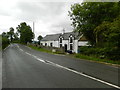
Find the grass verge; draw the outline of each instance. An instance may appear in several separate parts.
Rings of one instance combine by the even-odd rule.
[[[108,63],[115,64],[116,64],[120,65],[120,60],[114,60],[102,59],[98,58],[94,56],[88,56],[81,54],[75,54],[74,57],[84,59],[95,61]]]

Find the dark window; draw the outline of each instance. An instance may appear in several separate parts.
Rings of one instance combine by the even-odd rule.
[[[62,48],[62,44],[60,44],[60,48]]]
[[[73,40],[71,36],[70,39],[70,43],[73,43]]]
[[[71,43],[70,45],[70,50],[72,50],[73,49],[73,45]]]
[[[53,45],[53,43],[50,43],[51,48]]]
[[[45,46],[47,46],[47,43],[45,43]]]
[[[60,38],[60,43],[62,43],[62,38]]]
[[[43,45],[43,43],[40,44]]]

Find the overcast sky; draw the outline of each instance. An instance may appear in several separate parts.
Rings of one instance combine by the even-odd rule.
[[[59,0],[61,1],[55,0],[1,0],[0,3],[0,35],[4,30],[4,32],[8,31],[10,27],[13,27],[15,29],[21,22],[25,22],[32,27],[33,27],[33,22],[35,22],[35,34],[36,38],[35,39],[40,35],[44,36],[48,34],[62,33],[63,28],[65,28],[65,32],[69,32],[73,30],[73,26],[72,28],[70,18],[68,15],[68,11],[70,10],[71,3],[72,4],[76,3],[75,0]],[[79,3],[83,2],[81,1],[83,0],[79,0]]]

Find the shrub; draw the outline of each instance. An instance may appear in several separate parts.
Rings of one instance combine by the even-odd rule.
[[[80,47],[79,49],[81,54],[87,55],[90,56],[90,55],[95,56],[102,59],[106,58],[112,60],[119,60],[120,58],[120,49],[115,47],[114,48],[112,47],[96,48],[97,47]]]
[[[9,39],[5,37],[2,37],[2,49],[6,48],[9,44]]]

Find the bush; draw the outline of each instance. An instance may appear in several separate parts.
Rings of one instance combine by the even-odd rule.
[[[120,49],[119,48],[107,47],[103,48],[89,47],[80,47],[79,49],[81,54],[87,55],[90,56],[90,55],[95,56],[102,59],[107,58],[105,59],[115,60],[119,60],[120,58]]]
[[[105,54],[108,59],[115,60],[120,60],[120,49],[118,48],[108,48],[110,49],[106,49],[106,53]]]
[[[9,44],[9,39],[5,37],[2,37],[2,49],[6,48]]]

